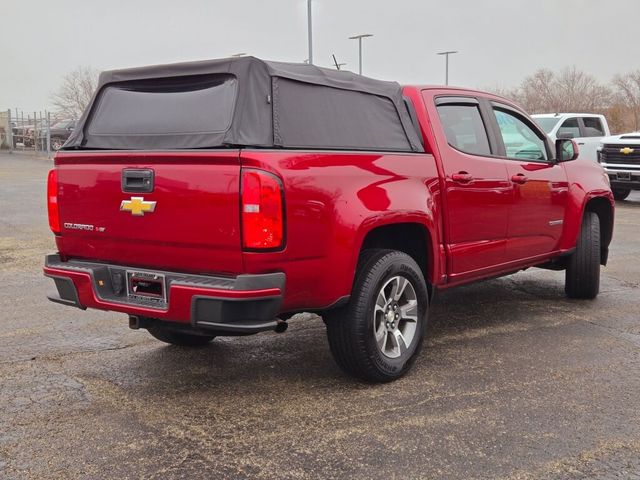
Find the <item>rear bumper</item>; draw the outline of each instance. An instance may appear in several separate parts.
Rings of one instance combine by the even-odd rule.
[[[180,324],[207,331],[237,333],[252,333],[274,329],[277,325],[276,318],[280,310],[285,286],[285,273],[276,273],[230,277],[185,274],[74,260],[63,262],[58,255],[48,255],[45,259],[44,275],[54,280],[58,291],[58,296],[48,296],[51,301],[83,309],[90,308],[122,312],[134,316],[157,319]],[[127,294],[127,271],[134,270],[158,274],[164,277],[166,299],[155,299],[133,298]]]

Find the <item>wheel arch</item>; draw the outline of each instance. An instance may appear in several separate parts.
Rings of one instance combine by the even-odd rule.
[[[583,209],[583,217],[588,212],[592,212],[597,214],[599,219],[600,224],[601,264],[606,265],[608,258],[608,254],[609,246],[611,242],[613,234],[614,218],[614,208],[610,198],[602,196],[597,196],[588,198]]]
[[[430,296],[433,294],[436,262],[436,253],[433,233],[425,223],[415,219],[409,221],[388,221],[370,226],[363,232],[355,260],[356,265],[363,250],[381,248],[402,251],[414,259],[420,268],[424,276]]]

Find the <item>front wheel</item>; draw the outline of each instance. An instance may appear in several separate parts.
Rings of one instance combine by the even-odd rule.
[[[399,378],[409,370],[421,348],[427,321],[428,293],[422,272],[414,260],[403,252],[388,250],[372,250],[363,252],[354,285],[349,305],[342,310],[326,313],[327,333],[330,348],[336,362],[346,373],[370,382],[387,382]]]
[[[619,188],[613,188],[612,190],[614,197],[614,199],[618,201],[622,201],[624,200],[630,195],[631,189]]]
[[[155,326],[148,328],[149,333],[155,338],[169,344],[180,346],[193,347],[203,346],[212,341],[216,337],[212,336],[189,334],[170,330],[162,327]]]
[[[565,291],[568,297],[572,298],[589,299],[595,298],[599,294],[601,250],[600,249],[600,224],[598,214],[591,212],[585,212],[577,242],[576,249],[569,259],[567,266],[565,280]]]

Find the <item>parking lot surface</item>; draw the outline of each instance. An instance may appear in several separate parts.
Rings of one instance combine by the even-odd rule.
[[[46,221],[45,183],[50,161],[18,155],[0,155],[0,478],[19,479],[63,478],[448,478],[563,479],[640,477],[640,191],[619,203],[609,265],[604,269],[600,296],[594,301],[570,301],[563,295],[564,273],[534,269],[441,294],[431,310],[427,344],[411,373],[393,384],[365,385],[344,376],[331,359],[321,318],[313,315],[297,315],[285,334],[268,333],[242,338],[219,338],[205,348],[187,349],[161,344],[144,331],[129,331],[124,314],[70,309],[45,300],[54,285],[40,273],[44,254],[55,249]]]

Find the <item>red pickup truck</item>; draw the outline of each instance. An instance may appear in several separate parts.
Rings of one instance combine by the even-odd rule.
[[[48,181],[48,218],[59,252],[46,257],[45,274],[54,280],[59,293],[49,299],[61,304],[127,313],[131,328],[144,328],[161,341],[186,346],[203,345],[220,335],[244,335],[268,330],[285,331],[287,319],[297,312],[312,311],[323,315],[333,357],[343,370],[368,382],[395,380],[409,369],[423,342],[430,303],[436,291],[537,266],[566,272],[566,294],[573,298],[595,298],[599,289],[600,265],[606,264],[613,229],[614,203],[607,177],[596,162],[576,160],[578,148],[571,139],[552,143],[535,122],[515,104],[496,95],[458,88],[399,85],[308,65],[269,62],[247,57],[103,72],[93,100],[63,149],[57,153]]]

